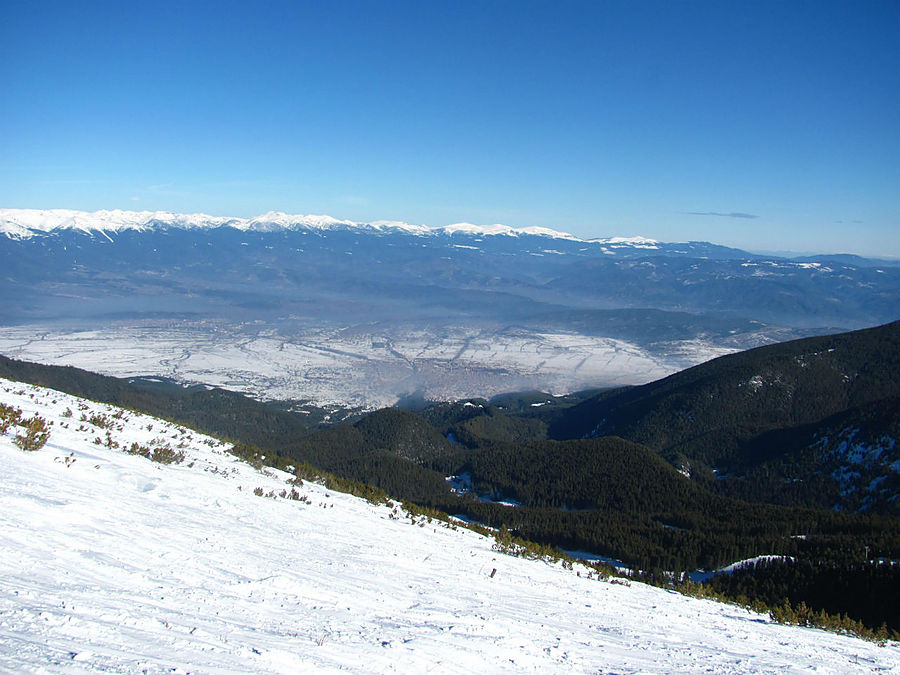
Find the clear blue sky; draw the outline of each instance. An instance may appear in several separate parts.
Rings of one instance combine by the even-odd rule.
[[[276,210],[362,220],[393,219],[436,226],[461,221],[547,226],[587,236],[641,235],[673,241],[701,239],[761,250],[843,251],[900,257],[900,1],[603,2],[381,1],[349,2],[43,2],[0,0],[0,207],[159,210],[245,216]]]

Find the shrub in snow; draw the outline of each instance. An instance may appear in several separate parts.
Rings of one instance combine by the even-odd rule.
[[[99,428],[106,429],[111,429],[114,425],[113,420],[101,413],[92,413],[90,416],[82,415],[82,421],[86,421]]]
[[[32,418],[18,424],[24,428],[24,433],[15,435],[13,442],[23,450],[30,451],[34,451],[38,450],[44,446],[49,438],[50,434],[47,421],[36,415]]]
[[[132,442],[130,446],[124,450],[129,454],[136,455],[149,456],[151,452],[150,448],[139,444],[136,442]]]
[[[143,456],[153,461],[164,464],[180,463],[184,461],[185,457],[185,453],[181,451],[176,451],[166,444],[156,445],[156,441],[152,441],[149,446],[139,444],[135,442],[123,450],[129,454],[138,455]],[[118,447],[118,442],[115,446]]]
[[[22,412],[21,410],[5,404],[0,403],[0,434],[5,433],[11,426],[20,424]]]
[[[185,457],[185,452],[173,450],[171,447],[165,446],[153,448],[149,458],[153,461],[165,464],[180,463],[184,461]]]

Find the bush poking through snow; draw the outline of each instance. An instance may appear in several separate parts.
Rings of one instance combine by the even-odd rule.
[[[20,409],[4,404],[0,403],[0,434],[5,433],[11,426],[20,424],[22,412]]]
[[[115,422],[105,414],[101,413],[92,413],[89,417],[83,414],[81,417],[81,421],[86,421],[94,426],[103,429],[111,429],[115,426]]]
[[[19,423],[25,430],[23,434],[17,434],[13,440],[16,445],[23,450],[28,451],[35,451],[41,449],[46,443],[50,435],[49,428],[46,420],[37,415],[32,418]]]
[[[176,451],[166,444],[154,447],[143,445],[134,442],[124,451],[130,454],[143,456],[153,461],[164,464],[182,463],[185,458],[185,453],[180,450]]]
[[[154,448],[149,457],[152,461],[164,464],[182,463],[185,458],[184,452],[174,450],[170,447],[166,446],[162,446]]]
[[[136,455],[149,456],[151,449],[145,446],[142,446],[136,442],[132,442],[130,446],[124,450],[129,454]]]
[[[16,434],[13,441],[21,450],[32,451],[38,450],[46,444],[50,436],[49,425],[45,419],[36,414],[33,418],[22,420],[22,410],[6,404],[0,403],[0,434],[4,434],[12,427],[24,428],[24,432]]]

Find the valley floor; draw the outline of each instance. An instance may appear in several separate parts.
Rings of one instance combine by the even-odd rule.
[[[491,550],[492,541],[467,530],[454,530],[439,522],[413,521],[399,509],[369,503],[307,482],[297,488],[299,500],[277,496],[293,488],[284,472],[255,470],[226,453],[223,444],[130,411],[117,418],[115,409],[39,388],[0,380],[0,401],[52,420],[50,443],[37,452],[23,452],[13,444],[11,430],[0,441],[0,671],[23,673],[210,673],[385,672],[782,673],[900,672],[900,650],[822,631],[772,624],[768,618],[731,606],[686,597],[657,588],[587,578],[588,569],[510,557]],[[133,442],[156,448],[165,444],[186,454],[185,462],[167,466],[121,451]]]
[[[287,328],[219,322],[166,322],[158,324],[111,325],[88,330],[36,326],[0,327],[0,355],[54,365],[72,365],[119,378],[140,375],[165,376],[181,382],[209,384],[245,393],[260,399],[305,400],[315,403],[367,408],[391,406],[408,393],[421,391],[434,400],[448,400],[532,389],[564,393],[586,388],[645,383],[736,349],[700,340],[685,340],[657,345],[652,351],[622,340],[562,332],[538,332],[517,328],[496,329],[465,326],[406,329],[369,326]]]

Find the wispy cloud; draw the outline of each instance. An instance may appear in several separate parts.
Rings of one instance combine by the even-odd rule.
[[[741,212],[731,212],[727,213],[723,212],[707,211],[699,212],[698,210],[693,212],[684,212],[689,215],[709,216],[744,219],[755,219],[760,217],[759,215]]]

